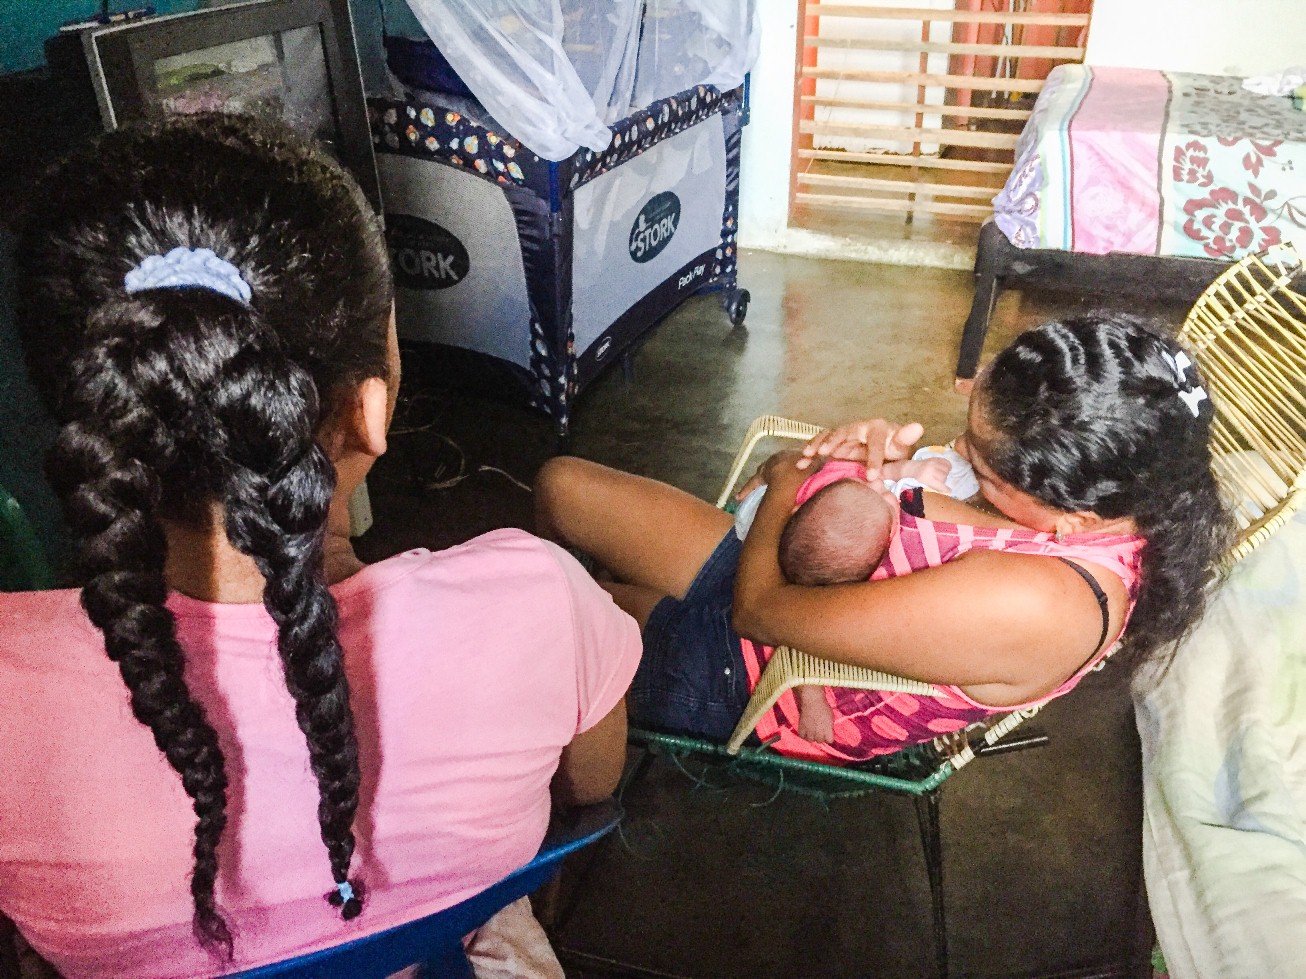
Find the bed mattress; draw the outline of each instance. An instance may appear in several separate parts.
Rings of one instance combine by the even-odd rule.
[[[994,202],[996,223],[1015,246],[1094,254],[1121,253],[1233,260],[1287,240],[1306,246],[1306,113],[1294,108],[1292,99],[1253,94],[1242,89],[1241,78],[1064,64],[1051,72],[1018,144],[1013,172]]]
[[[1305,974],[1301,956],[1306,947],[1306,513],[1301,513],[1235,569],[1157,687],[1136,691],[1136,712],[1143,752],[1144,804],[1143,848],[1148,899],[1158,938],[1173,979],[1287,979]]]

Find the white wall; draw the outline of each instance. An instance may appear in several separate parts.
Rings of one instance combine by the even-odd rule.
[[[787,229],[793,116],[795,64],[797,36],[797,0],[757,0],[762,22],[759,56],[750,77],[750,123],[742,132],[739,241],[743,247],[777,248]]]
[[[1277,71],[1293,65],[1306,64],[1306,0],[1095,0],[1085,58],[1089,65],[1136,67],[1214,74],[1255,75]]]
[[[973,262],[973,250],[954,245],[903,241],[877,242],[833,236],[788,226],[788,215],[793,122],[798,0],[757,0],[763,19],[759,58],[751,73],[751,122],[742,132],[739,244],[743,247],[829,258],[969,269]]]

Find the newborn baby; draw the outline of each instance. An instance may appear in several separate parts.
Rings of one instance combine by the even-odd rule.
[[[795,509],[782,532],[779,549],[779,563],[787,581],[797,585],[818,586],[867,580],[883,558],[895,527],[895,514],[879,491],[863,478],[848,474],[819,488]]]
[[[779,549],[779,565],[788,582],[814,587],[867,580],[879,565],[897,528],[897,516],[876,487],[866,480],[864,467],[854,463],[831,460],[804,482],[796,496],[796,506],[782,533]],[[896,495],[912,487],[924,487],[965,500],[979,491],[971,466],[950,447],[933,446],[919,450],[911,460],[884,464],[885,486]],[[808,740],[829,744],[833,739],[833,715],[822,686],[800,686],[794,691],[799,710],[799,735]],[[741,540],[746,536],[765,489],[759,486],[741,503],[736,515],[736,531]]]

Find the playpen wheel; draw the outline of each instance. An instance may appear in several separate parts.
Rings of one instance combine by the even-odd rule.
[[[738,288],[729,291],[723,303],[725,309],[735,327],[741,326],[745,320],[751,297],[747,289]]]

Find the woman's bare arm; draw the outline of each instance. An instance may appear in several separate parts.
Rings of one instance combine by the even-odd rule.
[[[627,722],[624,698],[599,722],[584,732],[578,733],[562,752],[558,768],[552,780],[551,791],[554,804],[561,808],[592,804],[608,797],[615,791],[624,767],[626,752]]]
[[[770,645],[785,644],[831,660],[894,673],[929,682],[955,684],[987,704],[1019,703],[1053,690],[1089,656],[1102,623],[1095,599],[1072,569],[1044,557],[975,551],[943,566],[880,581],[821,587],[790,586],[781,575],[777,558],[779,537],[804,474],[790,465],[771,464],[767,472],[769,488],[743,548],[735,593],[734,625],[741,634]]]

